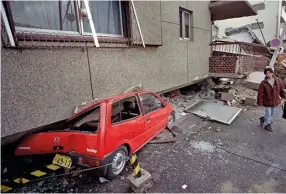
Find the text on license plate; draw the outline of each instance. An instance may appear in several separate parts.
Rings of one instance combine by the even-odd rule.
[[[72,164],[72,161],[70,157],[64,155],[56,154],[54,158],[52,163],[66,168],[70,168]]]

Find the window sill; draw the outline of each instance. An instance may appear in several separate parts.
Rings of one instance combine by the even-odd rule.
[[[179,40],[184,41],[193,41],[189,38],[179,38]]]

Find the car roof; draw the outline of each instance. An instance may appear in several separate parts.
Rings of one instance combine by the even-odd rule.
[[[103,101],[107,102],[111,102],[119,100],[123,98],[125,98],[129,96],[136,95],[134,94],[149,93],[155,93],[151,91],[134,91],[136,92],[131,92],[124,94],[122,94],[115,96],[104,99]]]
[[[115,96],[103,99],[95,102],[90,105],[87,106],[83,108],[77,113],[73,114],[68,120],[72,119],[91,109],[97,106],[102,103],[107,103],[119,100],[136,94],[149,93],[155,93],[151,91],[147,91],[145,90],[143,91],[139,91],[131,92],[123,94],[122,94]]]

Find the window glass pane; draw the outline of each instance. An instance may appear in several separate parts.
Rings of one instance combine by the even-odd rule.
[[[190,23],[190,14],[186,12],[184,12],[184,22],[185,34],[185,38],[190,38],[189,32],[190,26],[189,27]]]
[[[122,108],[120,107],[120,103],[118,102],[114,103],[112,105],[112,112],[111,119],[111,123],[116,123],[121,121],[121,114]]]
[[[121,17],[120,10],[119,2],[117,1],[90,1],[89,3],[92,16],[95,27],[97,33],[104,34],[122,35]],[[86,17],[83,21],[83,25],[85,33],[86,32],[91,32],[90,26],[88,21]]]
[[[140,98],[143,104],[144,113],[146,114],[162,107],[163,104],[162,103],[158,98],[151,94],[143,94],[139,96],[141,97]]]
[[[10,3],[12,14],[14,21],[16,27],[22,27],[42,29],[57,30],[73,31],[77,31],[77,24],[75,10],[73,1],[60,1],[62,2],[56,1],[11,1]]]
[[[130,97],[119,101],[112,104],[112,111],[111,122],[114,123],[120,122],[125,120],[129,120],[130,119],[135,118],[140,115],[140,112],[138,104],[135,97]]]
[[[74,1],[60,1],[61,14],[60,12],[61,19],[60,21],[62,28],[61,30],[68,31],[78,31],[77,24],[77,19],[76,14]]]

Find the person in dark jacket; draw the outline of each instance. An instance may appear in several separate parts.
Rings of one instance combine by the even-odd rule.
[[[275,116],[277,109],[277,107],[281,104],[281,100],[280,97],[282,98],[286,98],[286,94],[284,90],[284,87],[280,79],[273,76],[273,69],[271,68],[267,68],[264,70],[265,78],[261,83],[260,82],[257,99],[257,105],[265,107],[265,114],[263,119],[262,120],[265,129],[272,132],[273,131],[271,125],[273,121],[273,116]]]

